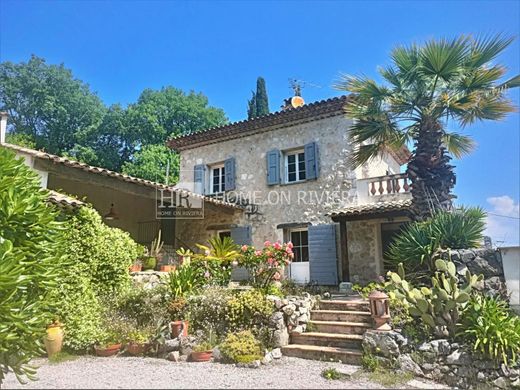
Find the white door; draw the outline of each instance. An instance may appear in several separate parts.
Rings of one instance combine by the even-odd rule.
[[[293,245],[294,258],[289,269],[289,277],[296,282],[304,284],[310,281],[309,259],[308,238],[308,233],[307,229],[295,229],[290,231],[290,239]]]

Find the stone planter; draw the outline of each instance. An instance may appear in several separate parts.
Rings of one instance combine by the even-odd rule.
[[[62,351],[64,333],[61,326],[51,326],[47,328],[47,333],[44,339],[44,344],[47,352],[48,358]]]

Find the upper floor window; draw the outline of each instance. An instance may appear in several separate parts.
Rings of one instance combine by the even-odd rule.
[[[306,179],[305,156],[303,148],[302,150],[292,151],[284,153],[285,163],[285,181],[288,183],[303,181]]]
[[[221,193],[225,191],[225,168],[224,164],[210,166],[210,194],[216,194]]]

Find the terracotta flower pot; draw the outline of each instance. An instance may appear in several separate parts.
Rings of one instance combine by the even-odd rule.
[[[188,334],[188,330],[189,322],[187,321],[174,321],[170,323],[171,331],[171,336],[172,338],[176,338],[181,335],[182,336],[187,336]]]
[[[126,351],[130,354],[134,356],[143,355],[148,349],[149,345],[144,343],[139,343],[131,342],[126,345]]]
[[[142,265],[138,264],[135,264],[130,267],[130,272],[140,272],[142,269]]]
[[[103,357],[107,357],[116,355],[120,350],[121,348],[121,344],[112,344],[105,347],[103,347],[95,346],[94,348],[97,356]]]
[[[205,362],[209,361],[212,357],[212,350],[208,351],[201,351],[197,352],[195,351],[191,352],[190,357],[191,361],[196,362]]]
[[[63,329],[59,326],[51,326],[47,328],[47,333],[44,338],[44,342],[48,357],[50,357],[57,353],[61,352],[63,344],[63,340],[64,334]]]
[[[175,271],[176,267],[175,265],[161,265],[160,267],[160,271],[163,272],[170,272]]]

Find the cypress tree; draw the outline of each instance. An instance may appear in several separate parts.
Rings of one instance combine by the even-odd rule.
[[[269,114],[269,110],[268,99],[266,88],[265,81],[262,77],[258,77],[257,82],[257,87],[255,99],[256,101],[256,116],[261,116]]]
[[[252,119],[256,117],[257,115],[257,107],[256,96],[255,92],[252,92],[252,96],[250,100],[248,100],[248,108],[247,112],[248,116],[248,119]]]

